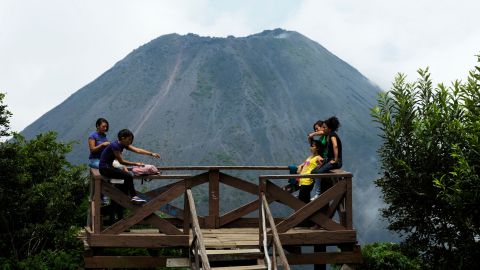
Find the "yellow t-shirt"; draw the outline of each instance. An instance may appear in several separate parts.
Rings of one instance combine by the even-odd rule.
[[[313,169],[319,165],[318,159],[318,155],[314,155],[316,156],[310,156],[303,164],[302,170],[301,170],[300,174],[310,174]],[[305,185],[309,185],[313,184],[314,180],[311,178],[300,178],[299,181],[299,186]]]

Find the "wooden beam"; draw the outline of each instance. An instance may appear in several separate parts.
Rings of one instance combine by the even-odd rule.
[[[109,183],[104,183],[103,187],[103,191],[106,195],[111,197],[111,200],[118,202],[122,206],[128,209],[135,211],[142,206],[135,205],[130,201],[129,197]],[[146,223],[154,226],[164,233],[176,235],[180,234],[184,234],[169,222],[161,218],[154,213],[150,215],[145,219]],[[106,231],[108,232],[109,227]]]
[[[329,204],[330,201],[335,199],[339,194],[343,195],[345,188],[345,181],[343,181],[338,183],[334,186],[323,193],[316,199],[307,204],[306,204],[296,211],[286,219],[277,225],[278,232],[282,233],[287,231],[301,222],[305,220],[310,216],[319,211],[324,206]]]
[[[248,192],[255,195],[258,195],[258,185],[252,183],[242,179],[229,175],[222,173],[220,173],[220,182],[224,184],[228,185],[237,189],[244,190],[242,191]]]
[[[209,214],[206,220],[206,228],[219,228],[219,219],[218,221],[220,211],[219,200],[220,200],[219,179],[219,171],[212,168],[209,172]]]
[[[94,234],[87,237],[87,241],[90,247],[127,247],[131,248],[136,247],[150,248],[171,247],[189,247],[189,235],[172,235],[150,234],[133,234],[123,233],[115,235],[103,234]]]
[[[285,191],[284,190],[268,181],[267,186],[267,193],[269,198],[273,198],[277,201],[279,201],[284,204],[290,207],[296,211],[301,208],[305,205],[305,203],[296,198],[291,194]],[[345,230],[345,228],[332,220],[322,213],[317,213],[310,217],[310,221],[311,220],[318,224],[323,228],[329,230],[335,231],[336,230]]]
[[[347,181],[346,190],[345,203],[345,207],[346,221],[345,219],[347,229],[352,229],[353,227],[353,217],[352,198],[352,178],[350,177],[351,178],[347,178],[346,183]]]
[[[94,256],[92,257],[85,257],[84,259],[85,263],[84,267],[87,268],[144,268],[167,267],[190,267],[190,260],[187,258],[161,257],[145,256]]]
[[[299,232],[295,232],[298,230],[292,230],[285,233],[279,233],[279,237],[283,245],[305,245],[322,244],[335,245],[345,243],[356,243],[356,231],[354,230],[335,231],[315,230],[303,230]]]
[[[258,209],[259,205],[259,201],[258,199],[254,201],[253,201],[233,210],[220,217],[220,227],[221,227],[246,215]]]
[[[137,209],[131,216],[123,219],[119,221],[102,232],[106,234],[116,234],[122,232],[141,221],[146,217],[152,214],[159,208],[172,200],[177,197],[184,192],[184,183],[175,185],[166,192],[153,199],[145,204],[141,207]]]
[[[158,166],[160,167],[156,167],[160,170],[181,170],[179,171],[186,170],[207,170],[205,171],[212,170],[285,170],[289,170],[288,166]]]

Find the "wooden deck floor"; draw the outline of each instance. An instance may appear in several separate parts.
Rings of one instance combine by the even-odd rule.
[[[202,229],[202,232],[206,248],[242,248],[259,247],[259,232],[258,228],[222,228],[220,229]],[[327,244],[356,243],[356,232],[353,230],[338,231],[314,230],[307,228],[295,228],[279,235],[280,238],[283,244],[288,245],[317,244]],[[163,235],[155,229],[133,229],[129,232],[121,233],[120,235],[139,235],[159,236]],[[190,245],[193,237],[190,233],[189,244]]]

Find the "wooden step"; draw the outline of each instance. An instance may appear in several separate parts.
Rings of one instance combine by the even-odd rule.
[[[263,257],[263,253],[258,249],[207,249],[206,252],[208,257],[210,261],[237,261],[257,259],[258,258]]]
[[[210,269],[214,270],[261,270],[266,269],[268,268],[264,265],[246,265],[242,266],[238,266],[222,267],[214,267]]]
[[[261,253],[260,249],[207,249],[206,251],[207,255],[228,255],[232,254],[236,255],[249,254],[261,254]]]

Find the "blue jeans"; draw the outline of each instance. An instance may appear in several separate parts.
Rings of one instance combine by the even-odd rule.
[[[89,167],[98,169],[99,167],[99,159],[89,159]]]
[[[327,159],[324,164],[322,166],[318,167],[317,167],[311,171],[311,174],[316,174],[327,173],[331,170],[334,169],[338,169],[342,167],[342,162],[340,161],[335,162],[337,163],[330,163]],[[315,195],[320,195],[321,193],[322,185],[324,190],[328,189],[327,184],[321,185],[321,179],[316,179],[314,189]]]

